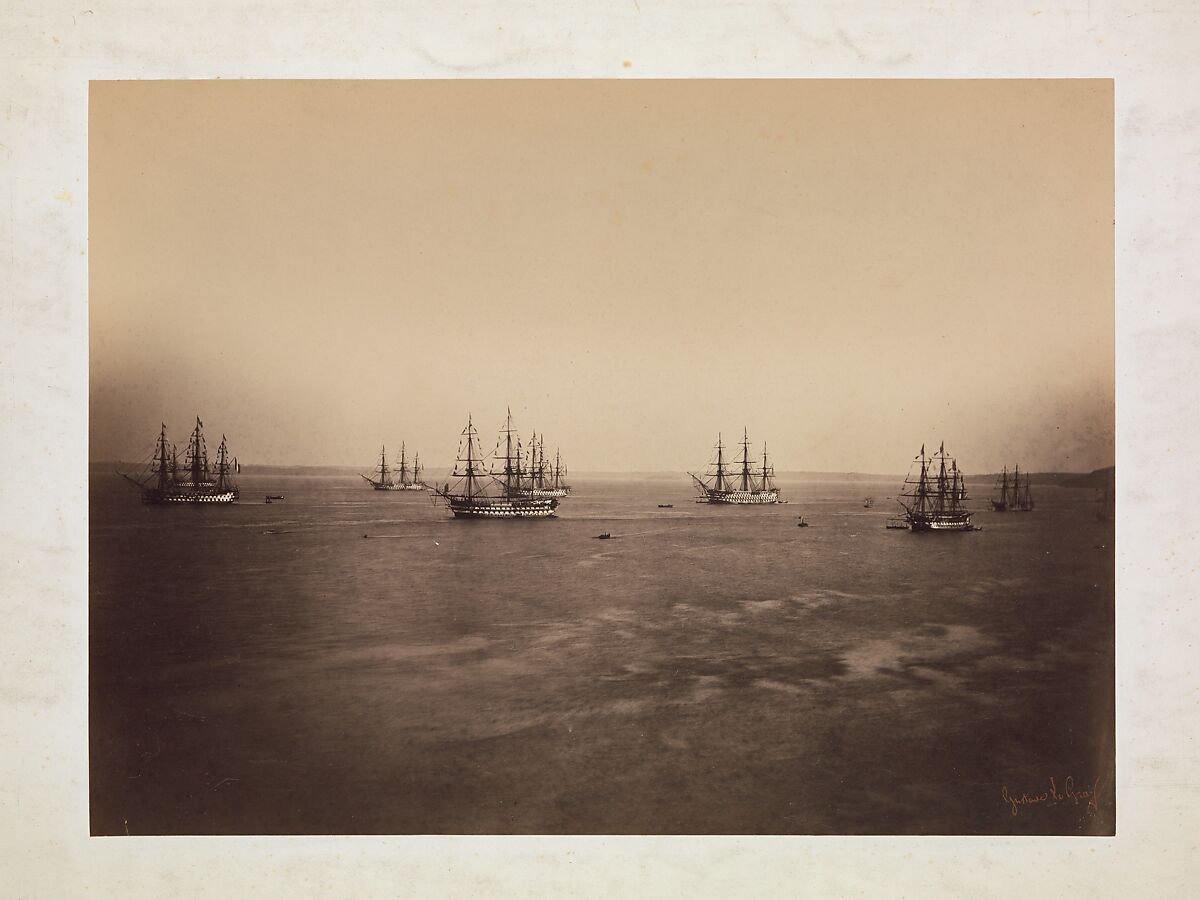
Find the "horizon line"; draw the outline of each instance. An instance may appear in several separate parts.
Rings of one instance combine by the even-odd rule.
[[[268,469],[338,469],[357,473],[368,467],[333,463],[295,464],[248,462],[240,464],[243,470],[253,467]],[[571,472],[577,475],[687,475],[689,471],[682,469],[576,469]],[[780,469],[775,471],[776,476],[787,474],[798,475],[846,475],[887,478],[904,477],[906,473],[871,472],[854,470],[820,470]],[[1030,470],[1028,475],[1085,475],[1116,468],[1114,463],[1092,469],[1082,470],[1056,469]],[[105,465],[117,465],[136,466],[142,464],[127,460],[88,460],[89,468]],[[972,477],[1002,474],[998,471],[964,472],[965,476]],[[452,469],[452,466],[437,466],[425,465],[424,469]]]

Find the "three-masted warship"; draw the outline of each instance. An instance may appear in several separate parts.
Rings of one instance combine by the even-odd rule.
[[[374,471],[375,478],[365,475],[360,475],[375,491],[390,491],[400,489],[392,477],[391,470],[387,462],[385,444],[381,449],[381,454],[379,462]]]
[[[531,438],[528,455],[522,458],[528,461],[518,472],[518,493],[531,497],[564,497],[570,494],[571,488],[565,481],[566,470],[561,463],[561,451],[557,448],[553,465],[546,461],[544,449],[544,435],[539,437],[535,432]],[[520,444],[517,451],[520,455]]]
[[[689,472],[700,494],[695,501],[701,503],[726,504],[774,504],[787,502],[780,500],[778,487],[774,483],[774,471],[768,460],[766,445],[764,442],[761,469],[753,469],[749,455],[749,442],[745,429],[739,469],[736,459],[732,465],[725,462],[724,447],[720,434],[715,449],[715,457],[710,463],[708,472],[701,476]]]
[[[435,494],[443,499],[455,518],[480,519],[519,519],[552,517],[559,502],[557,497],[530,496],[524,492],[520,440],[516,438],[510,410],[493,459],[498,468],[488,468],[478,442],[478,437],[470,416],[463,432],[452,476],[459,481],[435,489]]]
[[[232,474],[241,471],[236,459],[230,460],[225,435],[221,440],[214,465],[210,466],[201,421],[198,416],[185,453],[184,465],[179,466],[177,447],[168,440],[163,422],[149,470],[139,479],[121,472],[123,477],[141,490],[143,502],[149,504],[178,504],[182,503],[229,504],[238,501],[239,490],[232,480]]]
[[[427,489],[427,485],[419,479],[422,468],[419,461],[419,453],[414,455],[413,464],[409,466],[406,457],[406,449],[403,441],[398,463],[394,470],[398,477],[396,484],[396,489],[406,491],[423,491]]]
[[[974,531],[971,521],[972,513],[965,507],[966,493],[965,482],[955,460],[944,451],[944,442],[936,453],[927,458],[923,444],[918,458],[913,462],[919,462],[918,476],[914,479],[910,471],[898,501],[905,511],[904,519],[912,532]]]
[[[1034,507],[1034,502],[1032,497],[1029,474],[1025,475],[1023,480],[1018,466],[1014,466],[1014,471],[1010,480],[1006,466],[997,482],[996,486],[999,496],[990,500],[992,506],[995,511],[1032,511]]]

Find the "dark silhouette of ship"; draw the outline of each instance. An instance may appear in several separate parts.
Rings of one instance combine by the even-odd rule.
[[[769,465],[766,447],[764,442],[761,469],[753,469],[749,455],[749,444],[747,435],[744,429],[740,466],[736,461],[731,465],[724,460],[724,445],[719,434],[715,449],[715,458],[710,462],[708,471],[702,477],[689,472],[700,494],[695,501],[701,503],[749,505],[754,504],[780,504],[779,490],[774,483],[774,469]]]
[[[161,428],[150,467],[140,478],[119,473],[142,492],[142,501],[148,504],[230,504],[238,501],[239,491],[231,476],[241,469],[236,459],[230,460],[225,436],[222,437],[214,464],[210,466],[201,421],[198,416],[186,450],[183,466],[179,465],[177,447],[168,440],[164,423]]]
[[[927,458],[924,445],[914,463],[919,463],[916,478],[910,471],[898,500],[905,512],[904,518],[910,530],[916,532],[972,531],[971,512],[965,507],[966,493],[965,482],[955,460],[944,451],[944,442],[936,453]]]
[[[530,497],[564,497],[570,494],[572,488],[565,482],[566,468],[561,465],[561,452],[557,449],[553,465],[547,462],[544,451],[544,435],[539,437],[535,432],[531,438],[527,457],[521,457],[528,462],[518,470],[518,494]]]
[[[1030,477],[1026,474],[1023,480],[1018,466],[1014,466],[1014,471],[1010,480],[1006,466],[996,484],[999,496],[991,498],[990,503],[995,511],[1032,511],[1034,507],[1034,501],[1031,494]]]
[[[497,467],[489,470],[478,444],[478,437],[470,416],[464,429],[452,476],[457,482],[436,488],[434,493],[442,499],[456,518],[483,519],[519,519],[552,517],[560,501],[554,496],[530,496],[523,482],[522,454],[509,411],[493,460]]]

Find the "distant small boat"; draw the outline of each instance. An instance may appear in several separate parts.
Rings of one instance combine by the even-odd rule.
[[[673,504],[658,504],[658,508],[673,508]]]
[[[864,508],[872,508],[874,505],[874,497],[865,497],[863,504]]]
[[[604,532],[598,535],[598,539],[611,539],[611,534],[608,532]]]
[[[271,495],[269,494],[264,497],[268,501],[281,501],[285,499],[283,495]]]
[[[796,527],[809,527],[809,523],[805,521],[803,516],[800,516]]]

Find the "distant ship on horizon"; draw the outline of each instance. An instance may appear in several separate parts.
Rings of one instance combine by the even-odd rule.
[[[165,422],[161,426],[150,468],[140,479],[124,473],[118,473],[141,491],[143,503],[156,505],[185,503],[228,504],[238,502],[239,490],[231,478],[231,473],[241,472],[237,459],[229,460],[226,439],[223,434],[214,466],[210,467],[200,419],[197,415],[195,427],[190,437],[183,466],[179,465],[177,447],[167,439]]]
[[[479,447],[477,433],[470,416],[463,432],[452,477],[459,480],[452,486],[448,481],[444,486],[435,488],[435,494],[443,499],[447,507],[457,519],[517,519],[553,517],[559,502],[558,497],[530,496],[522,483],[522,457],[519,439],[515,439],[510,410],[500,436],[504,455],[500,456],[500,442],[492,458],[500,467],[492,470],[485,466],[486,461]]]
[[[995,511],[1031,511],[1035,508],[1031,492],[1030,479],[1027,473],[1022,481],[1019,466],[1015,465],[1011,483],[1006,466],[997,482],[996,487],[1000,497],[989,500]]]
[[[779,496],[779,489],[774,483],[774,470],[769,464],[766,446],[764,442],[761,470],[752,469],[749,453],[748,433],[744,430],[740,467],[731,467],[724,459],[724,446],[720,434],[715,448],[716,456],[710,463],[708,472],[701,476],[689,472],[700,494],[695,501],[701,503],[747,505],[786,503]]]
[[[396,489],[406,491],[423,491],[427,489],[427,485],[419,479],[422,468],[419,459],[419,453],[415,454],[411,468],[407,464],[405,443],[402,441],[398,465],[394,469],[398,476],[396,483]]]
[[[387,463],[386,450],[386,445],[382,445],[381,450],[380,460],[373,473],[378,478],[373,478],[366,475],[359,475],[371,485],[374,490],[381,491],[399,490],[398,486],[391,476],[391,470]]]
[[[950,531],[975,531],[971,523],[972,513],[965,507],[966,491],[965,482],[955,460],[944,451],[944,441],[936,453],[927,458],[924,444],[915,462],[919,462],[919,473],[915,481],[908,475],[898,501],[905,511],[904,519],[912,532]]]
[[[540,438],[535,432],[531,438],[527,459],[528,465],[518,470],[518,494],[530,497],[565,497],[571,493],[571,487],[565,482],[566,468],[561,465],[561,451],[557,449],[553,465],[547,465],[544,450],[544,435]],[[520,456],[520,446],[518,442],[518,456]]]
[[[381,447],[380,460],[373,472],[374,477],[359,474],[375,491],[425,491],[428,487],[419,477],[422,468],[419,461],[419,454],[415,455],[411,468],[407,461],[405,444],[403,441],[397,462],[394,467],[387,466],[386,445]],[[393,478],[394,472],[399,478]]]

